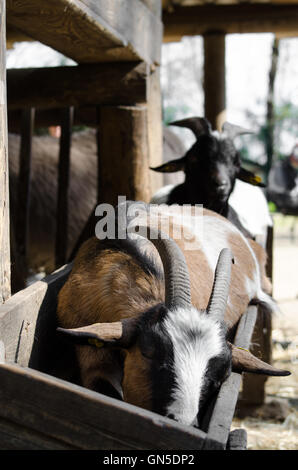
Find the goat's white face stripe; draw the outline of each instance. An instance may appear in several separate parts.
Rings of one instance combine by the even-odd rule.
[[[169,313],[165,321],[165,326],[173,344],[174,361],[173,370],[175,377],[176,384],[173,394],[173,401],[168,407],[167,414],[173,414],[178,421],[184,424],[190,425],[195,423],[196,418],[198,411],[200,397],[208,362],[212,358],[220,354],[223,348],[222,335],[219,324],[213,320],[205,312],[198,312],[194,307],[188,310],[180,309]],[[194,333],[191,339],[190,332]]]

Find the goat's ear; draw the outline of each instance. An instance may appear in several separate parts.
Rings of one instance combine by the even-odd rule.
[[[278,369],[263,361],[259,359],[247,350],[245,349],[239,348],[229,342],[232,352],[232,370],[235,372],[247,372],[271,376],[287,376],[291,374],[289,371]]]
[[[133,343],[137,335],[137,323],[134,317],[117,322],[105,323],[96,323],[83,327],[72,329],[57,328],[57,332],[70,340],[76,344],[96,346],[94,347],[101,348],[106,346],[113,347],[118,347],[127,348]]]
[[[237,178],[243,181],[255,186],[264,187],[266,186],[262,181],[261,177],[260,177],[252,172],[251,172],[247,170],[242,167],[241,166],[238,175],[237,173]]]
[[[179,159],[172,160],[161,165],[162,166],[154,167],[150,167],[150,169],[157,172],[168,173],[180,171],[183,171],[185,167],[185,157],[183,157]]]

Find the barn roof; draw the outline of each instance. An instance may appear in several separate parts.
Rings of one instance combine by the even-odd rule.
[[[249,1],[237,0],[162,0],[163,9],[164,37],[164,41],[171,41],[180,40],[183,35],[193,35],[206,34],[210,32],[237,33],[251,33],[272,32],[276,34],[280,37],[287,36],[298,36],[298,0],[253,0]]]
[[[298,0],[162,0],[162,18],[164,29],[160,19],[161,0],[107,0],[103,1],[85,0],[51,0],[51,2],[40,2],[40,0],[7,0],[7,29],[8,47],[15,41],[31,38],[46,44],[80,63],[142,60],[150,64],[160,63],[160,39],[164,31],[164,41],[175,41],[186,35],[199,35],[214,32],[233,33],[272,32],[280,36],[298,36]]]

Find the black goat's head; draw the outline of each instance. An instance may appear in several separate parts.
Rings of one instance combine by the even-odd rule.
[[[221,134],[212,130],[210,123],[206,118],[194,117],[171,123],[173,125],[190,128],[196,137],[196,141],[193,145],[182,158],[170,161],[158,167],[152,169],[159,172],[174,172],[182,170],[185,172],[187,189],[188,193],[195,202],[197,197],[206,205],[210,208],[216,207],[226,203],[230,194],[234,187],[236,177],[253,185],[263,186],[259,177],[241,167],[240,156],[236,149],[233,141],[236,136],[250,132],[238,126],[227,123],[223,125]]]

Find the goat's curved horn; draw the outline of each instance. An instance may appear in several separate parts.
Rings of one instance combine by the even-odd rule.
[[[191,291],[189,274],[185,258],[183,253],[175,241],[159,230],[150,227],[138,226],[139,232],[134,232],[149,239],[156,248],[160,256],[164,268],[165,288],[165,304],[169,309],[173,309],[181,307],[186,308],[190,308],[191,304]]]
[[[286,370],[278,369],[256,357],[252,353],[245,349],[240,348],[228,342],[232,352],[232,370],[236,372],[249,372],[257,374],[261,374],[271,376],[287,376],[292,373]]]
[[[222,125],[222,132],[225,132],[229,138],[233,140],[233,139],[239,135],[250,134],[254,134],[254,132],[244,128],[236,125],[226,122]]]
[[[201,117],[191,117],[193,118],[189,118],[173,122],[168,125],[172,125],[187,128],[191,130],[197,138],[203,134],[210,134],[212,130],[210,122],[205,118]]]
[[[231,251],[227,248],[221,249],[221,251],[218,259],[214,277],[214,281],[211,294],[208,305],[207,309],[207,313],[213,317],[218,320],[223,320],[226,308],[229,291],[230,284],[231,270],[231,265],[233,261],[233,257]]]

